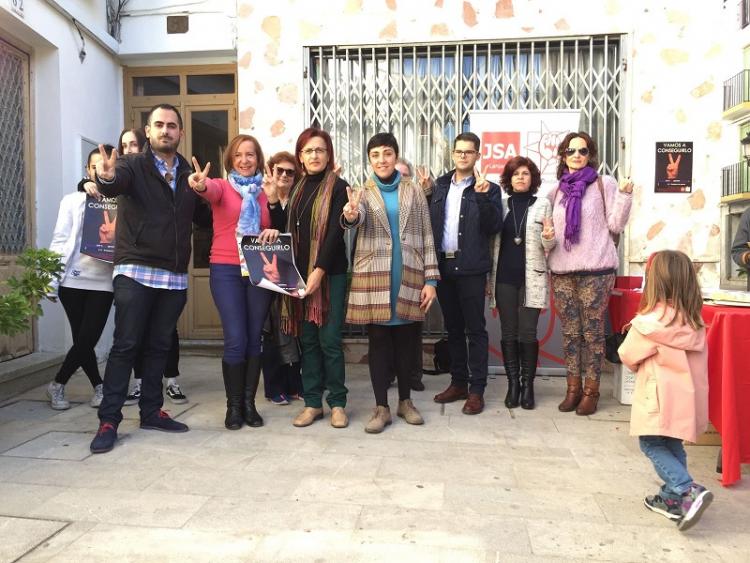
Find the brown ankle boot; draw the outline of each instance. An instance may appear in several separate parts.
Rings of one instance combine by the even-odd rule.
[[[598,399],[600,395],[599,390],[600,382],[590,378],[586,378],[583,391],[583,395],[576,409],[576,414],[582,416],[594,414],[596,412],[597,408]]]
[[[579,376],[569,376],[567,378],[567,390],[565,398],[559,405],[558,409],[563,412],[570,412],[575,410],[581,400],[582,394],[582,378]]]

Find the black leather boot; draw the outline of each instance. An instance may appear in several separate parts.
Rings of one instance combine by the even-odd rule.
[[[521,407],[528,410],[535,408],[534,387],[534,379],[536,374],[539,346],[537,341],[532,342],[520,342],[521,371]]]
[[[521,391],[519,377],[519,353],[517,341],[501,340],[501,348],[503,355],[504,366],[508,381],[508,387],[504,403],[507,408],[515,408],[519,406],[519,398]]]
[[[243,362],[239,364],[230,365],[222,360],[222,367],[223,377],[227,401],[227,408],[225,420],[225,428],[232,430],[237,430],[243,425],[242,408],[243,392],[246,364]]]
[[[256,410],[255,399],[261,372],[261,356],[248,358],[245,374],[244,383],[244,395],[243,414],[245,423],[251,427],[261,427],[264,423],[262,418]]]

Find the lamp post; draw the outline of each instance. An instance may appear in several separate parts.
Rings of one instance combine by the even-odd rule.
[[[748,131],[747,135],[740,141],[742,148],[744,159],[750,168],[750,131]]]

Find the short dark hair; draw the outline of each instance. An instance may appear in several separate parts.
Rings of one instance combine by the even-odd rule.
[[[170,104],[165,103],[161,103],[154,106],[150,109],[146,123],[146,124],[150,126],[151,120],[154,112],[158,109],[173,111],[177,115],[179,128],[182,130],[183,128],[183,122],[182,117],[178,109],[174,106]]]
[[[529,158],[522,156],[517,156],[506,162],[503,172],[501,176],[500,183],[503,190],[510,195],[513,195],[512,181],[512,177],[516,170],[521,167],[527,167],[531,175],[531,184],[529,190],[530,194],[535,194],[538,190],[541,184],[541,174],[536,164]]]
[[[479,138],[476,134],[469,132],[465,132],[458,135],[455,139],[453,144],[453,148],[455,149],[457,142],[461,141],[470,142],[474,144],[475,150],[480,151],[481,142]]]
[[[142,151],[146,143],[146,137],[144,132],[142,128],[126,128],[121,131],[118,141],[117,147],[116,147],[118,151],[122,151],[122,147],[123,139],[124,135],[128,133],[133,133],[136,138],[137,143],[139,151]]]
[[[588,133],[580,131],[570,133],[564,137],[557,150],[557,155],[559,160],[557,170],[557,178],[560,179],[567,169],[565,162],[565,150],[568,148],[570,141],[576,138],[581,138],[586,142],[586,146],[589,150],[589,159],[587,165],[597,171],[598,167],[598,152],[596,143]]]
[[[287,162],[291,163],[295,171],[294,182],[296,183],[300,175],[300,165],[297,159],[295,159],[294,155],[287,151],[281,151],[274,154],[268,161],[268,166],[272,173],[275,169],[276,165],[282,162]]]
[[[389,132],[382,132],[376,134],[371,137],[367,144],[367,155],[374,148],[383,146],[391,148],[395,151],[397,158],[399,155],[399,147],[395,136]]]
[[[233,138],[230,142],[225,152],[224,161],[224,167],[227,173],[231,172],[233,168],[233,161],[235,152],[238,150],[240,144],[246,141],[249,141],[253,143],[257,162],[256,173],[264,173],[265,163],[264,155],[260,144],[256,138],[250,135],[240,134]]]

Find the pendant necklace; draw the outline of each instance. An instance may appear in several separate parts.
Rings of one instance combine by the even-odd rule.
[[[301,211],[299,211],[299,205],[297,206],[296,221],[296,228],[298,234],[299,232],[300,222],[302,216],[306,211],[314,200],[316,199],[317,193],[319,189],[322,182],[316,186],[311,195],[305,203],[305,204]]]
[[[528,203],[520,224],[520,225],[517,224],[514,203],[514,201],[510,201],[513,218],[513,223],[515,232],[515,236],[513,240],[516,245],[521,245],[524,239],[520,236],[528,213],[529,206]]]

